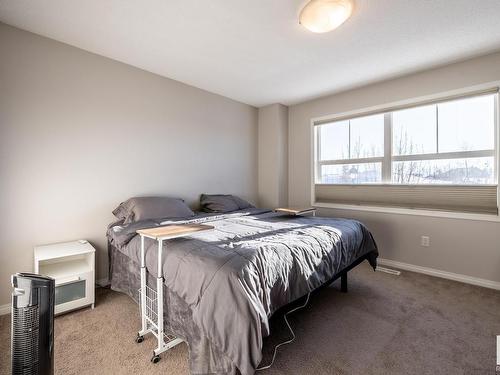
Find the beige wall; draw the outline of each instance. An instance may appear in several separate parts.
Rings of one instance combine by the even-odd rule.
[[[116,205],[130,196],[152,194],[178,196],[193,204],[203,192],[215,193],[220,192],[234,193],[255,202],[257,198],[257,110],[252,107],[38,36],[0,23],[0,305],[10,302],[10,275],[16,271],[32,271],[32,246],[40,244],[85,238],[97,246],[97,278],[106,277],[107,259],[105,244],[106,225],[113,220],[111,212]]]
[[[320,213],[327,215],[356,218],[362,220],[372,229],[379,246],[382,258],[462,274],[494,281],[500,281],[500,222],[490,222],[465,220],[342,210],[322,209]],[[289,201],[290,205],[309,205],[311,201],[311,159],[310,124],[311,118],[346,112],[458,89],[500,80],[500,53],[486,56],[428,71],[376,84],[292,106],[289,109],[289,182],[288,187]],[[425,248],[420,246],[420,235],[427,235],[431,237],[431,247]]]
[[[287,190],[288,176],[288,107],[280,104],[275,104],[259,108],[258,113],[258,193],[260,206],[273,208],[286,205],[288,200]]]

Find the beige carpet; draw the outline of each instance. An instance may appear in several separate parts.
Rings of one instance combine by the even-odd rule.
[[[274,367],[261,374],[485,374],[495,374],[496,335],[500,333],[500,292],[407,272],[398,277],[372,271],[365,263],[350,273],[349,294],[341,294],[337,283],[312,295],[308,308],[294,314],[291,319],[297,335],[296,342],[280,349]],[[104,289],[98,289],[96,310],[85,309],[57,317],[55,324],[55,360],[56,374],[188,374],[187,347],[183,344],[162,355],[162,359],[157,365],[149,362],[155,341],[150,337],[140,344],[133,342],[139,323],[138,306],[127,296]],[[10,316],[1,316],[0,321],[0,374],[10,374],[10,353],[9,344]],[[265,361],[270,359],[273,344],[289,337],[280,316],[272,321],[273,336],[265,340]]]

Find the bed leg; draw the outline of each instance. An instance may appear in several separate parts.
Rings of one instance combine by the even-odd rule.
[[[347,272],[346,272],[341,275],[341,292],[346,293],[347,293],[348,289],[347,285]]]

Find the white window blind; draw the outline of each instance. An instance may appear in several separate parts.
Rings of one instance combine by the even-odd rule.
[[[497,184],[498,174],[497,148],[498,116],[498,90],[421,104],[408,107],[400,107],[350,118],[339,118],[314,123],[314,192],[315,202],[412,208],[494,214],[498,214]]]

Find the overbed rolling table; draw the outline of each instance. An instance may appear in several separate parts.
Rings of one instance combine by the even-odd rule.
[[[141,322],[142,327],[137,335],[136,342],[139,343],[143,341],[146,334],[151,333],[158,339],[158,346],[154,351],[151,361],[156,364],[160,359],[159,355],[182,342],[183,340],[172,335],[164,333],[163,298],[163,263],[162,259],[163,251],[163,242],[167,240],[190,235],[199,232],[214,229],[214,227],[209,225],[195,224],[185,224],[181,225],[173,225],[137,230],[137,233],[141,236],[140,273],[141,284],[140,293]],[[156,290],[147,285],[146,275],[147,269],[145,263],[145,238],[149,238],[158,242],[158,265],[156,283]]]

